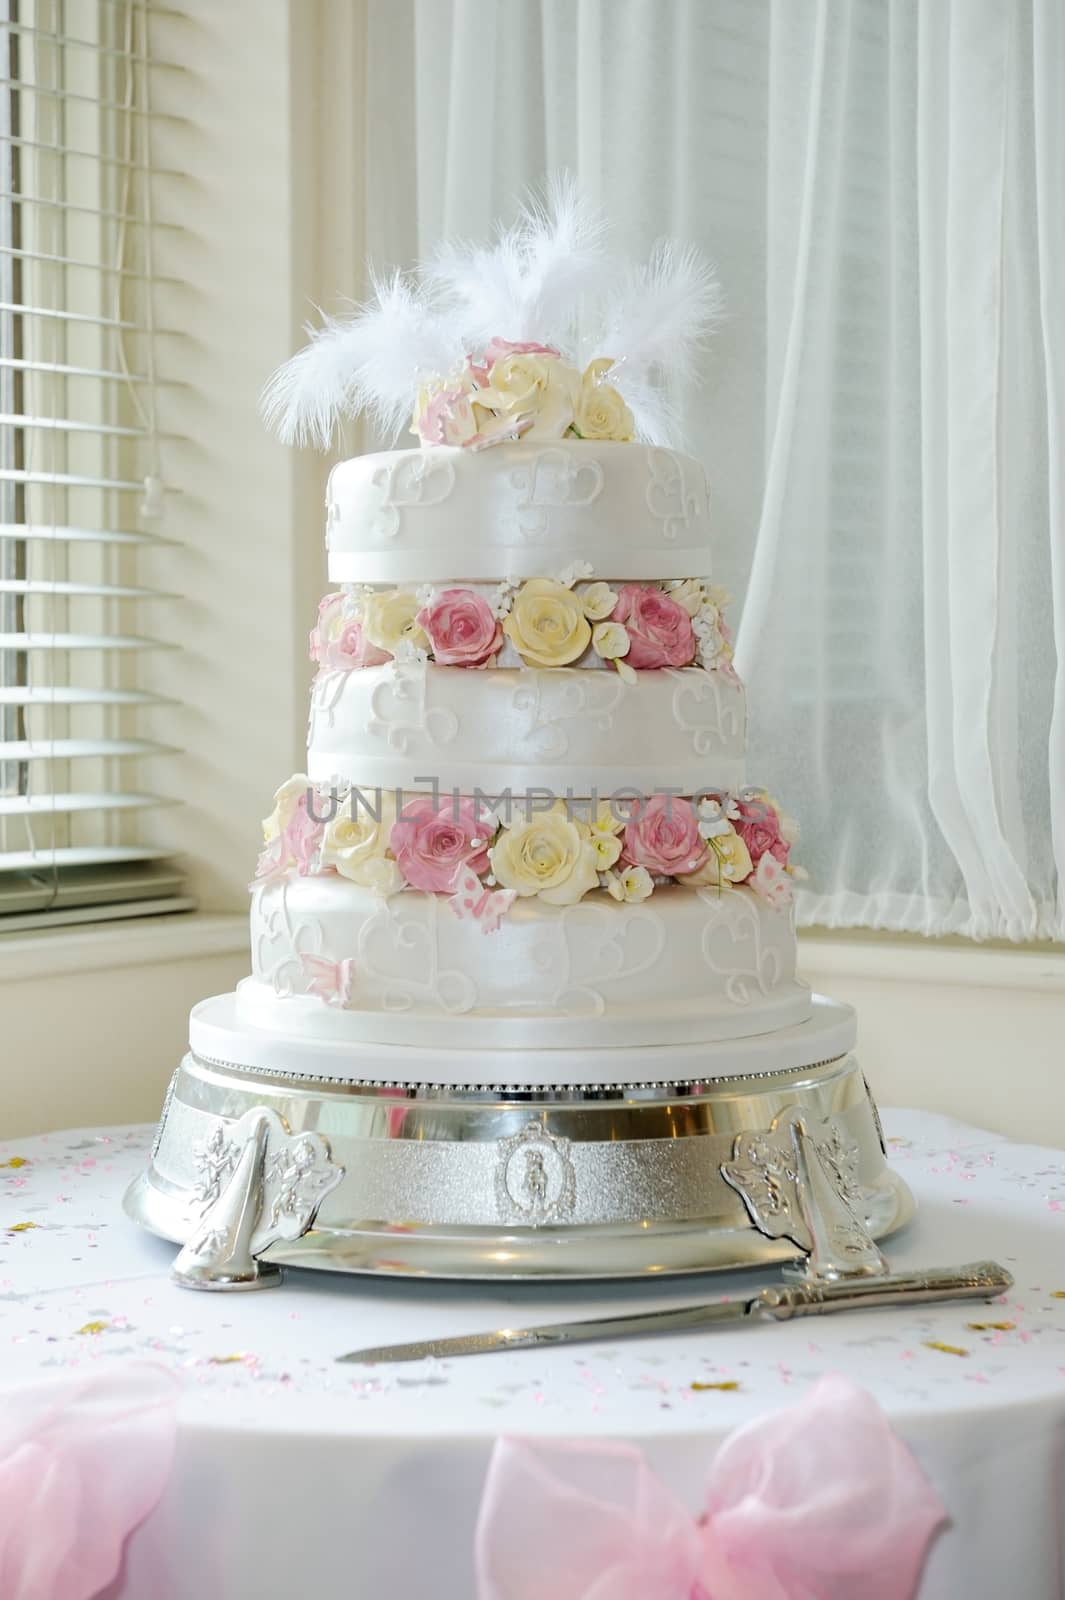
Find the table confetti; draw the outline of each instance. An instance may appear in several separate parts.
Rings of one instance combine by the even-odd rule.
[[[925,1340],[923,1342],[926,1348],[957,1357],[968,1357],[970,1353],[966,1348],[935,1340]]]
[[[731,1380],[716,1382],[709,1382],[696,1380],[691,1382],[690,1389],[695,1392],[717,1391],[722,1392],[736,1392],[740,1390],[741,1386],[737,1380]]]

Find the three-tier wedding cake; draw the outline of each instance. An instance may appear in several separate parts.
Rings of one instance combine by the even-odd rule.
[[[711,499],[702,466],[678,447],[665,381],[689,362],[717,308],[716,282],[696,256],[662,247],[644,272],[608,278],[597,329],[583,345],[577,327],[605,273],[596,227],[566,188],[546,211],[531,210],[489,250],[445,252],[414,284],[397,276],[352,320],[328,323],[272,383],[266,409],[287,439],[326,441],[343,412],[412,417],[417,446],[358,456],[333,467],[327,490],[328,593],[309,639],[315,665],[306,769],[277,790],[252,888],[250,977],[193,1013],[187,1074],[232,1074],[221,1125],[195,1120],[222,1105],[180,1086],[169,1112],[172,1187],[193,1189],[185,1223],[160,1226],[179,1238],[232,1181],[242,1153],[225,1128],[264,1105],[280,1120],[262,1139],[261,1171],[280,1193],[273,1220],[318,1215],[337,1264],[434,1270],[432,1239],[450,1239],[449,1270],[472,1270],[453,1240],[462,1232],[481,1271],[498,1230],[738,1228],[744,1199],[773,1176],[744,1177],[733,1133],[766,1127],[801,1094],[823,1122],[822,1147],[843,1194],[881,1228],[895,1220],[897,1192],[885,1179],[873,1108],[851,1058],[853,1013],[812,997],[798,977],[791,907],[796,829],[776,799],[746,780],[746,705],[714,569]],[[339,1254],[335,1239],[400,1234],[408,1250]],[[541,1254],[516,1251],[517,1269],[548,1271]],[[168,1142],[161,1135],[155,1165],[165,1187]],[[690,1243],[673,1265],[706,1263]],[[599,1266],[620,1269],[604,1241]],[[312,1259],[314,1231],[293,1257]]]

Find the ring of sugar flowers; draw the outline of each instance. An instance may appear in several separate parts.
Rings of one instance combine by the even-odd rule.
[[[634,437],[634,419],[627,404],[607,376],[616,363],[610,357],[593,360],[582,372],[563,359],[557,347],[534,342],[517,342],[495,337],[488,342],[479,361],[470,355],[458,370],[423,384],[418,392],[410,431],[426,446],[454,446],[480,450],[520,437],[551,439],[573,437],[600,441],[630,442]]]
[[[450,896],[457,915],[497,916],[516,899],[535,897],[549,904],[570,905],[594,891],[605,891],[618,902],[640,902],[663,883],[722,891],[745,885],[778,910],[790,905],[793,881],[802,871],[788,863],[796,826],[764,792],[747,788],[738,795],[710,793],[692,799],[658,793],[628,804],[601,802],[596,809],[557,801],[545,809],[520,801],[495,810],[472,798],[413,796],[397,807],[396,795],[383,791],[372,806],[365,796],[325,794],[298,774],[276,792],[274,811],[263,823],[264,845],[256,870],[256,880],[333,873],[385,897],[406,888]],[[482,886],[499,894],[468,894]]]
[[[474,589],[452,585],[439,590],[427,585],[417,591],[357,589],[327,595],[320,603],[318,620],[310,636],[310,656],[324,670],[341,671],[384,664],[391,660],[431,660],[442,666],[480,668],[493,665],[507,640],[528,667],[556,668],[574,665],[591,651],[630,682],[638,671],[702,665],[734,678],[731,635],[720,614],[728,595],[696,578],[664,584],[629,582],[614,590],[604,581],[590,581],[591,567],[577,562],[557,577],[500,584],[491,599]]]

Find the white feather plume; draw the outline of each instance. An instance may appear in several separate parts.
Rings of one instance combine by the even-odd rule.
[[[565,348],[572,338],[582,303],[603,277],[602,222],[582,197],[575,179],[567,175],[551,180],[542,199],[529,200],[514,226],[502,231],[491,249],[476,249],[460,242],[446,243],[424,269],[427,283],[444,298],[471,347],[481,346],[493,337],[549,343]]]
[[[638,438],[654,444],[681,443],[681,430],[676,408],[676,390],[682,383],[696,380],[698,359],[723,313],[723,297],[714,266],[693,247],[680,248],[668,240],[658,242],[645,266],[627,270],[605,295],[600,333],[593,342],[593,353],[612,357],[615,363],[608,376],[632,410]]]
[[[465,348],[452,319],[443,314],[434,297],[396,271],[389,279],[373,281],[374,297],[347,319],[324,316],[320,328],[307,327],[310,343],[276,371],[266,386],[260,402],[264,419],[285,443],[327,448],[340,419],[366,413],[377,431],[394,438],[411,414],[418,385],[426,377],[447,375],[463,358]]]
[[[308,328],[310,343],[272,376],[260,400],[264,418],[286,443],[328,446],[340,419],[366,413],[377,431],[395,438],[413,411],[420,384],[456,373],[469,354],[479,359],[489,339],[534,340],[576,355],[578,326],[594,317],[600,333],[584,347],[584,357],[607,356],[614,362],[608,376],[632,410],[638,437],[656,444],[679,444],[680,432],[674,391],[681,382],[695,378],[698,357],[722,310],[721,291],[713,268],[696,250],[660,242],[646,265],[612,278],[603,251],[601,222],[568,176],[549,183],[543,198],[529,201],[512,227],[502,230],[491,247],[446,244],[415,278],[397,272],[373,283],[373,298],[346,318],[323,316],[321,327]]]

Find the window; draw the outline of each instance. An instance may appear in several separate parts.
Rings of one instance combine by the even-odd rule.
[[[156,395],[166,380],[166,346],[177,336],[153,325],[153,239],[176,224],[155,209],[171,175],[152,168],[152,77],[168,68],[150,59],[152,6],[140,0],[1,0],[0,39],[5,69],[0,82],[0,928],[189,908],[179,875],[163,844],[144,842],[138,823],[145,810],[166,805],[166,701],[139,685],[144,652],[168,647],[154,618],[164,597],[150,587],[151,547],[165,538],[170,490],[165,481],[166,440],[156,425]]]

